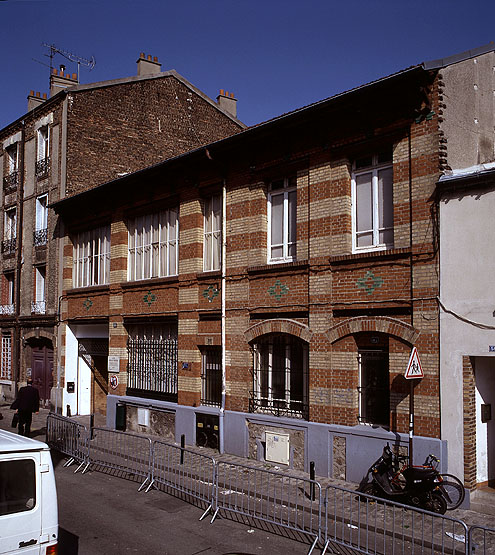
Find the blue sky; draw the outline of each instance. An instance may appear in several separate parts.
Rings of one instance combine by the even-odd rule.
[[[174,69],[212,98],[216,98],[220,88],[233,91],[238,99],[238,117],[249,126],[420,62],[447,56],[495,41],[495,0],[397,0],[393,2],[386,0],[264,0],[189,0],[182,2],[163,0],[100,0],[96,1],[0,0],[0,25],[2,48],[0,63],[0,129],[26,112],[28,91],[48,92],[49,69],[33,59],[49,63],[43,43],[48,43],[85,58],[95,57],[97,66],[91,71],[81,68],[81,82],[85,83],[136,75],[136,59],[141,51],[158,57],[163,70]],[[63,63],[73,73],[77,67],[60,56],[54,58],[55,68]]]

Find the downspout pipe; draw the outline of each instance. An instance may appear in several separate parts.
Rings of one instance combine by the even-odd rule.
[[[226,294],[225,290],[226,284],[226,199],[226,180],[223,178],[222,189],[222,245],[221,268],[221,358],[221,404],[219,416],[219,448],[220,454],[224,454],[224,422],[226,394]]]

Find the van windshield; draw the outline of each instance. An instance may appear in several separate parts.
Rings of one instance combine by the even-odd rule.
[[[36,503],[35,461],[31,459],[17,459],[19,460],[0,461],[0,515],[6,515],[30,510],[34,508]]]

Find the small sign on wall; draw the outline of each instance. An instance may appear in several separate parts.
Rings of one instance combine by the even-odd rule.
[[[120,358],[121,357],[112,355],[113,356],[108,356],[108,372],[113,373],[119,373],[120,369]]]

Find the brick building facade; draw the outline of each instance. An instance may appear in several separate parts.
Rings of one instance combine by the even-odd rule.
[[[0,330],[2,345],[0,367],[0,395],[5,401],[14,398],[16,385],[31,375],[45,404],[60,407],[62,402],[61,377],[56,351],[60,332],[59,321],[61,274],[61,239],[65,232],[50,208],[51,204],[69,195],[98,186],[121,175],[136,171],[156,162],[237,132],[245,126],[237,120],[233,95],[221,92],[217,104],[173,70],[162,72],[158,60],[141,54],[137,62],[137,76],[85,85],[78,84],[76,74],[67,74],[63,68],[52,72],[50,97],[32,91],[28,98],[28,112],[0,131],[0,200],[4,219],[0,268],[2,299],[0,306]]]
[[[413,346],[419,351],[424,378],[414,381],[415,409],[415,462],[422,462],[427,452],[440,455],[444,471],[448,464],[448,444],[442,437],[440,386],[438,208],[434,193],[439,176],[455,165],[460,133],[468,141],[472,125],[462,128],[445,118],[448,101],[460,81],[472,90],[469,68],[493,56],[492,45],[454,58],[425,63],[279,117],[229,137],[57,203],[55,209],[67,226],[64,250],[64,295],[60,311],[65,333],[60,362],[72,392],[63,398],[76,410],[81,379],[81,342],[97,339],[108,345],[108,360],[100,360],[112,395],[91,397],[85,408],[106,411],[108,424],[178,439],[184,433],[187,443],[205,444],[239,455],[283,462],[306,471],[313,460],[319,474],[359,481],[387,440],[407,450],[410,383],[403,378]],[[76,277],[81,270],[81,237],[86,232],[108,240],[106,276],[94,287],[81,287]],[[443,72],[447,68],[456,86],[445,82]]]

